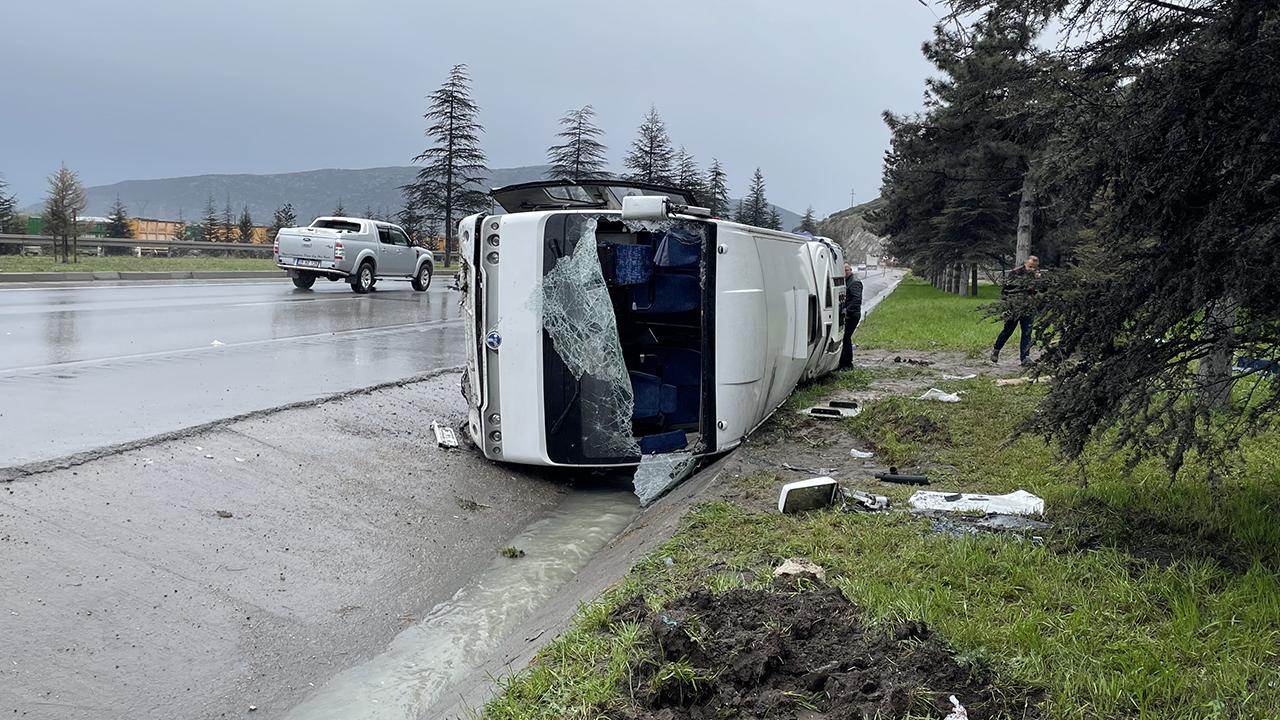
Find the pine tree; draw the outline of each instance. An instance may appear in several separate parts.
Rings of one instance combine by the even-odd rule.
[[[179,210],[178,218],[170,234],[171,240],[175,242],[182,242],[188,240],[188,227],[183,218],[181,210]]]
[[[237,241],[237,231],[235,217],[228,194],[223,211],[220,232],[220,239],[224,242],[233,243]]]
[[[396,213],[395,220],[402,227],[413,242],[426,247],[428,239],[424,230],[426,219],[417,203],[417,199],[410,186],[402,187],[403,207]]]
[[[343,217],[348,216],[342,200],[339,198],[336,205],[329,215],[339,217]]]
[[[433,144],[413,159],[424,164],[412,185],[418,206],[431,221],[443,223],[445,238],[445,265],[452,264],[457,221],[467,215],[484,209],[490,205],[487,195],[478,189],[489,174],[479,139],[483,129],[477,119],[479,109],[471,96],[470,79],[465,65],[455,65],[440,88],[431,94],[429,107],[423,118],[430,122],[426,132]]]
[[[761,171],[758,167],[753,175],[747,196],[740,202],[735,221],[745,224],[768,228],[773,226],[776,212],[768,202],[765,190],[765,182]]]
[[[72,257],[77,261],[79,225],[79,217],[87,205],[87,201],[84,188],[75,172],[68,169],[64,163],[59,170],[48,178],[49,191],[45,201],[44,210],[45,233],[62,241],[62,263],[68,263]]]
[[[814,235],[818,235],[817,222],[815,216],[813,206],[808,206],[803,216],[800,224],[798,228],[799,232],[807,232]]]
[[[248,244],[253,242],[255,227],[247,203],[243,208],[237,222],[238,240],[241,243]]]
[[[666,185],[672,185],[675,181],[673,167],[675,155],[663,121],[654,106],[652,106],[638,130],[637,137],[633,142],[630,151],[624,159],[624,165],[632,171],[624,177],[627,179],[642,182]]]
[[[200,226],[200,239],[205,242],[218,242],[222,240],[221,233],[222,226],[219,221],[213,197],[209,195]]]
[[[706,197],[703,201],[710,210],[713,217],[726,218],[731,214],[729,191],[727,184],[727,175],[719,161],[713,158],[712,162],[707,174],[706,187]]]
[[[269,240],[274,242],[278,233],[281,229],[295,227],[297,223],[296,213],[291,203],[288,203],[276,209],[273,214],[273,221],[269,233]]]
[[[575,181],[605,179],[609,177],[605,155],[607,149],[601,140],[604,133],[593,121],[596,113],[590,104],[579,109],[570,111],[558,121],[563,129],[555,136],[564,140],[562,144],[550,146],[547,151],[548,162],[551,166],[547,172],[547,177],[551,179],[563,179]]]
[[[775,206],[770,205],[767,215],[767,220],[764,227],[775,230],[782,230],[782,222],[780,214]]]
[[[26,229],[18,229],[17,200],[15,195],[7,193],[8,182],[0,175],[0,232],[7,233],[19,234]]]
[[[693,156],[687,153],[682,145],[675,156],[675,185],[693,195],[695,199],[695,204],[705,204],[706,187],[700,170]]]
[[[129,239],[134,237],[133,229],[128,216],[127,210],[118,195],[108,214],[109,221],[106,227],[106,236],[110,238]]]

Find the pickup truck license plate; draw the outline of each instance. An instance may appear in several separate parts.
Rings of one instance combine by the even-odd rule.
[[[312,267],[317,267],[321,264],[319,260],[309,259],[297,259],[295,263],[299,266]]]

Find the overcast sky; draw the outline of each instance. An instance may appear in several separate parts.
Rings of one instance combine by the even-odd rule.
[[[756,165],[763,169],[771,201],[800,212],[811,203],[822,215],[848,206],[851,188],[862,202],[877,194],[888,135],[879,114],[919,109],[928,66],[919,53],[936,16],[916,0],[628,0],[460,0],[448,3],[422,0],[4,0],[4,41],[0,46],[0,71],[6,110],[0,114],[0,169],[23,206],[42,199],[46,176],[64,162],[92,186],[124,180],[213,173],[258,173],[407,164],[423,147],[423,101],[456,62],[469,64],[486,131],[483,144],[492,167],[541,164],[563,111],[589,103],[598,111],[615,170],[650,103],[656,104],[674,140],[704,164],[717,156],[729,171],[732,192],[739,195]]]

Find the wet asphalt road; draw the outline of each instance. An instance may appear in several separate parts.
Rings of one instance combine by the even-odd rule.
[[[438,280],[426,293],[413,292],[407,283],[382,281],[375,292],[360,297],[342,283],[318,283],[312,291],[296,291],[288,281],[233,282],[0,289],[0,468],[59,457],[91,449],[131,441],[244,413],[400,379],[463,362],[457,294]]]

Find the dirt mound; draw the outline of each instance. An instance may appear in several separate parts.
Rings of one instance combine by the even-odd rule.
[[[987,669],[959,662],[954,652],[923,623],[911,622],[887,628],[871,628],[838,590],[824,586],[805,592],[787,592],[780,583],[779,592],[739,589],[720,594],[700,591],[671,604],[656,616],[637,604],[628,607],[625,614],[648,621],[660,648],[655,666],[648,666],[636,696],[642,707],[628,716],[667,720],[742,717],[748,718],[857,720],[914,716],[943,717],[951,709],[946,697],[954,693],[968,709],[970,719],[1036,717],[1030,694],[996,688]]]

